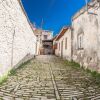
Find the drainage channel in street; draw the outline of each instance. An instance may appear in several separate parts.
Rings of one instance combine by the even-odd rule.
[[[57,86],[53,72],[51,66],[50,67],[50,74],[51,76],[54,89],[55,90],[56,100],[61,100],[59,93],[59,91],[57,87]]]

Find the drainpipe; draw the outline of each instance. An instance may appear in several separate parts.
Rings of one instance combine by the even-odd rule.
[[[86,6],[86,10],[88,14],[88,0],[85,0]]]
[[[86,9],[88,12],[88,2],[89,1],[85,0],[86,5]]]
[[[71,25],[71,57],[71,61],[73,61],[73,25]],[[71,17],[71,24],[73,23],[73,19]]]
[[[13,35],[12,41],[12,45],[11,56],[11,68],[13,68],[13,59],[14,47],[14,41],[15,33],[15,29],[14,27],[14,31],[12,35]]]

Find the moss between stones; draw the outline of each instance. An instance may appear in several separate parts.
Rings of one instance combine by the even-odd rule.
[[[66,65],[69,66],[71,66],[75,68],[80,68],[80,64],[77,63],[73,61],[66,61]]]
[[[96,71],[92,71],[89,69],[84,69],[84,67],[80,67],[80,64],[73,61],[65,61],[66,65],[69,66],[74,67],[72,68],[78,69],[78,68],[84,71],[85,72],[87,73],[85,74],[89,74],[93,77],[91,78],[94,78],[96,84],[100,85],[100,73],[99,73]]]
[[[9,76],[13,76],[16,75],[16,69],[11,69],[9,72]]]
[[[32,59],[29,60],[23,63],[19,66],[17,67],[19,68],[14,69],[14,68],[9,71],[4,75],[2,76],[4,77],[0,77],[0,85],[1,85],[5,82],[7,81],[8,76],[12,76],[17,75],[16,72],[16,70],[23,68],[24,68],[24,66],[28,64],[28,62],[29,64]]]
[[[9,77],[10,76],[16,75],[16,70],[24,68],[24,66],[28,64],[28,62],[29,64],[32,59],[29,60],[23,63],[19,66],[17,67],[19,68],[14,69],[14,67],[11,71],[10,69]]]
[[[91,75],[95,80],[95,81],[99,86],[100,84],[100,73],[99,73],[96,71],[92,71],[88,69],[86,69],[86,72],[90,74],[91,74]]]

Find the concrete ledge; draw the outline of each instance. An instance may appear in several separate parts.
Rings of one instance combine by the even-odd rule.
[[[20,60],[18,64],[17,64],[12,68],[6,71],[7,72],[3,75],[2,76],[1,78],[0,76],[0,84],[2,84],[2,82],[6,81],[8,77],[8,76],[10,73],[10,71],[14,69],[15,71],[19,66],[20,68],[20,65],[30,60],[35,58],[35,55],[33,55],[27,54],[21,61]]]
[[[20,62],[11,69],[16,69],[22,64],[28,61],[29,60],[33,59],[34,57],[35,59],[35,55],[28,54],[20,61],[18,61]]]

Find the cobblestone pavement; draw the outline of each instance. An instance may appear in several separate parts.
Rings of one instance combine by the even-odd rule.
[[[8,77],[7,81],[0,86],[0,99],[3,100],[100,100],[100,87],[96,85],[93,78],[88,74],[84,71],[83,72],[80,68],[78,69],[68,66],[66,66],[65,61],[61,59],[54,56],[39,56],[35,59],[34,59],[29,63],[25,65],[21,68],[17,70],[15,75],[11,76]]]

